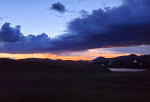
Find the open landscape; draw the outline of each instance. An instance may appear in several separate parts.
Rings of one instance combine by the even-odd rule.
[[[150,102],[150,0],[0,0],[0,102]]]
[[[141,72],[112,72],[100,65],[90,64],[86,61],[68,61],[41,59],[29,59],[21,60],[1,59],[0,64],[0,101],[3,102],[61,102],[59,101],[67,102],[65,101],[72,102],[149,102],[150,98],[149,96],[150,92],[150,72],[149,70]]]

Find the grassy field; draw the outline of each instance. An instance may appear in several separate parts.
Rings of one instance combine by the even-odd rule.
[[[125,73],[107,72],[108,73],[102,72],[95,72],[87,73],[86,71],[82,73],[77,71],[78,72],[66,71],[57,71],[53,72],[47,71],[35,71],[37,70],[31,71],[12,70],[10,71],[1,71],[0,74],[0,102],[150,102],[150,73],[149,71],[145,72],[129,73]]]

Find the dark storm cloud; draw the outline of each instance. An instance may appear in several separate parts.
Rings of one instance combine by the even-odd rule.
[[[0,52],[11,53],[30,53],[39,52],[43,49],[50,47],[50,43],[49,45],[50,39],[47,34],[43,33],[36,36],[35,35],[31,35],[25,36],[20,32],[20,28],[21,28],[19,25],[14,28],[10,27],[10,23],[5,23],[0,30]]]
[[[59,2],[52,4],[51,8],[50,9],[57,11],[61,13],[63,13],[67,11],[65,6],[61,3]]]
[[[150,43],[150,1],[148,0],[124,0],[124,4],[118,7],[112,8],[113,9],[108,8],[104,10],[102,9],[95,10],[90,14],[87,15],[83,18],[77,18],[70,22],[68,26],[68,33],[61,36],[57,39],[55,39],[52,43],[60,47],[56,47],[53,49],[58,50],[84,50],[94,48],[115,47],[119,47],[124,46],[124,47],[140,45],[144,44],[149,45]]]
[[[67,33],[59,36],[56,38],[50,39],[46,34],[42,34],[37,36],[33,35],[23,36],[20,32],[20,25],[15,28],[11,28],[8,23],[4,24],[1,29],[0,34],[0,40],[1,38],[0,47],[0,52],[19,53],[43,52],[69,51],[74,51],[85,50],[95,48],[100,48],[121,47],[126,47],[140,45],[150,45],[150,1],[148,0],[124,0],[122,5],[118,7],[112,8],[94,10],[92,14],[84,13],[84,16],[77,18],[70,22],[69,23],[67,29]]]
[[[0,41],[9,42],[15,42],[23,39],[24,37],[22,33],[20,31],[20,26],[19,25],[14,28],[10,27],[10,23],[5,23],[2,27],[0,31]]]

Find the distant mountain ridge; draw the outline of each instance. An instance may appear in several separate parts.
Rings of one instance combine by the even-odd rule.
[[[28,66],[31,67],[37,67],[41,66],[50,67],[68,67],[72,68],[74,67],[79,68],[96,67],[93,65],[97,65],[97,67],[102,68],[102,67],[109,68],[127,68],[125,67],[132,68],[145,68],[150,69],[150,55],[144,55],[138,56],[134,54],[132,54],[128,56],[121,56],[113,58],[109,58],[99,57],[95,59],[90,61],[91,62],[85,61],[79,61],[63,60],[57,59],[59,60],[45,59],[32,58],[16,60],[7,58],[0,58],[0,67],[7,68],[13,67],[15,68],[19,67],[23,68]],[[89,66],[89,64],[92,64],[92,66]]]
[[[121,56],[112,58],[98,57],[92,61],[111,61],[124,60],[130,60],[128,59],[133,60],[139,60],[146,59],[150,60],[150,55],[144,55],[138,56],[135,54],[130,54],[132,55],[125,56]]]
[[[92,62],[101,63],[102,63],[108,66],[109,67],[138,67],[136,68],[140,67],[145,68],[149,68],[150,70],[150,55],[144,55],[138,56],[134,54],[130,54],[132,55],[125,56],[121,56],[113,58],[111,58],[97,57],[96,59],[92,60]]]

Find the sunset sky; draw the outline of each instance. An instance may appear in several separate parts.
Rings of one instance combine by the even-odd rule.
[[[15,59],[28,58],[48,58],[52,59],[75,60],[90,60],[97,57],[102,56],[109,58],[124,55],[128,55],[133,53],[138,55],[145,54],[150,54],[150,0],[0,0],[0,58],[6,57]]]

